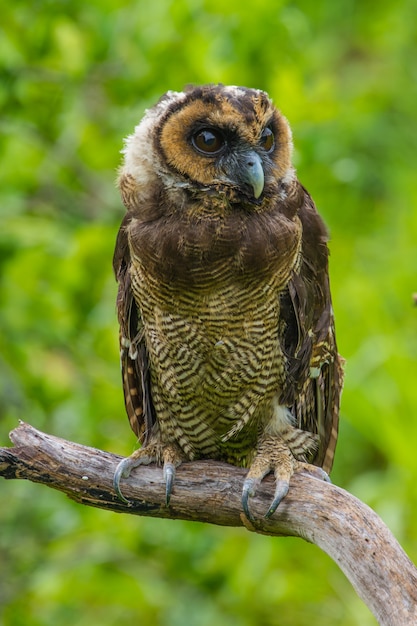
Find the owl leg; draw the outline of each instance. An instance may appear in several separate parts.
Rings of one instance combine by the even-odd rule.
[[[128,501],[121,492],[120,484],[121,478],[128,478],[132,470],[136,467],[153,463],[163,463],[163,474],[165,483],[166,501],[166,505],[168,506],[170,499],[175,478],[176,469],[185,459],[185,458],[179,447],[174,444],[169,444],[165,445],[158,442],[151,443],[145,447],[135,451],[132,455],[122,460],[116,468],[113,480],[113,486],[118,496],[123,502],[128,503]]]
[[[321,468],[299,460],[297,456],[303,458],[305,454],[312,450],[316,447],[316,436],[297,429],[288,429],[289,436],[266,436],[259,441],[257,452],[244,482],[242,494],[242,507],[248,519],[254,521],[249,509],[249,498],[254,496],[263,478],[273,471],[275,478],[275,490],[273,500],[265,516],[267,518],[273,515],[281,501],[288,493],[290,479],[294,472],[304,472],[326,481],[330,480],[326,472]],[[303,455],[299,454],[302,447]]]

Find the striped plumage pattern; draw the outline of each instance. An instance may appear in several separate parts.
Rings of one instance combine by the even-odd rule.
[[[327,233],[310,197],[298,181],[291,164],[291,138],[288,124],[263,92],[219,86],[207,86],[176,94],[170,92],[150,111],[127,142],[119,184],[127,212],[119,232],[113,263],[119,284],[118,307],[122,366],[126,406],[131,425],[144,447],[133,455],[130,468],[150,460],[178,465],[183,459],[212,458],[236,464],[256,468],[266,455],[272,470],[281,462],[275,452],[285,446],[296,459],[331,469],[336,442],[342,370],[336,347],[327,269]],[[261,477],[267,471],[250,469],[248,476]],[[213,136],[221,145],[212,157]]]
[[[275,276],[268,282],[255,283],[249,288],[235,283],[232,275],[214,290],[210,290],[213,277],[206,271],[202,283],[208,285],[208,290],[188,291],[186,286],[177,293],[168,285],[163,285],[149,279],[141,267],[134,265],[132,285],[135,298],[144,303],[142,313],[146,328],[144,337],[153,366],[151,376],[153,402],[162,438],[167,441],[177,441],[189,460],[201,457],[223,459],[232,463],[243,464],[253,455],[257,440],[257,425],[267,420],[272,398],[283,383],[284,377],[283,361],[278,336],[279,303]],[[254,304],[257,315],[253,315]]]

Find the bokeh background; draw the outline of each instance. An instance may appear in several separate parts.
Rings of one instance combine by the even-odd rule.
[[[297,0],[226,0],[36,0],[1,2],[0,64],[1,150],[0,195],[0,444],[8,446],[8,434],[19,418],[56,435],[127,456],[136,446],[124,412],[119,370],[115,305],[116,285],[110,268],[115,238],[124,211],[114,183],[124,136],[130,133],[145,109],[168,89],[180,90],[187,83],[222,82],[264,88],[293,125],[298,176],[311,192],[331,232],[331,278],[340,352],[347,358],[340,437],[332,479],[375,508],[416,563],[417,559],[417,416],[417,310],[411,302],[417,287],[417,129],[417,24],[414,0]],[[120,515],[75,505],[58,492],[21,481],[0,482],[0,624],[6,626],[76,626],[135,624],[163,626],[242,626],[373,625],[377,623],[335,564],[316,547],[296,539],[255,536],[244,530]]]

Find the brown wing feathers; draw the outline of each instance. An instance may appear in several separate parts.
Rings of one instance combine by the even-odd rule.
[[[118,234],[113,262],[114,271],[119,285],[117,299],[117,310],[120,329],[119,337],[121,365],[125,405],[131,428],[143,444],[147,444],[154,420],[151,398],[149,367],[146,349],[141,328],[139,312],[132,291],[129,267],[130,263],[130,254],[126,229],[131,218],[127,213]]]
[[[326,471],[330,471],[332,465],[338,430],[339,398],[342,384],[342,362],[337,353],[334,332],[334,324],[328,276],[328,264],[327,231],[308,193],[305,189],[305,201],[299,213],[303,226],[302,260],[299,272],[293,276],[281,301],[281,313],[285,321],[283,343],[287,359],[287,381],[281,401],[286,404],[292,405],[298,427],[317,433],[319,437],[319,445],[313,462],[323,466]]]

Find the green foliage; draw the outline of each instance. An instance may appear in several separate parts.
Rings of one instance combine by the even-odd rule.
[[[369,503],[383,517],[412,558],[416,559],[417,398],[416,394],[417,314],[410,297],[417,290],[416,203],[417,136],[414,111],[417,94],[415,5],[412,0],[355,1],[259,0],[255,3],[213,0],[90,0],[35,0],[31,2],[2,2],[2,36],[0,40],[1,176],[0,195],[0,399],[2,445],[7,445],[7,432],[20,418],[57,435],[127,455],[136,444],[125,417],[119,376],[115,301],[116,287],[110,266],[114,242],[123,209],[114,183],[123,137],[130,133],[145,109],[167,89],[181,89],[185,83],[221,82],[265,88],[292,123],[299,177],[311,192],[330,228],[332,287],[340,351],[347,359],[340,439],[333,479]],[[83,508],[40,486],[2,482],[0,515],[0,623],[9,626],[31,626],[138,623],[175,626],[328,625],[376,624],[334,563],[317,549],[300,541],[253,536],[245,531],[158,520],[137,519]]]

